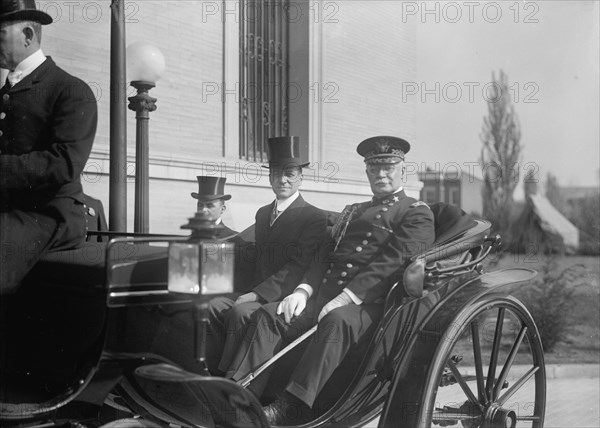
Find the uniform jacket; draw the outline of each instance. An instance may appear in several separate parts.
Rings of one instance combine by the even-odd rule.
[[[87,84],[62,70],[49,56],[36,70],[11,88],[0,91],[0,210],[18,209],[31,212],[42,211],[56,218],[60,226],[61,236],[55,246],[68,245],[73,241],[81,241],[85,230],[84,201],[80,177],[91,150],[97,123],[97,109],[95,97]],[[81,204],[81,209],[74,209],[73,200]]]
[[[274,206],[274,202],[259,209],[255,217],[255,228],[257,259],[253,291],[269,303],[280,300],[292,292],[299,283],[310,264],[315,260],[316,250],[326,233],[326,217],[324,212],[305,201],[300,195],[277,219],[274,224],[270,227],[270,219]]]
[[[413,256],[427,249],[434,242],[434,221],[432,213],[427,205],[407,196],[401,191],[389,197],[346,207],[340,218],[355,210],[335,251],[331,251],[333,243],[329,245],[327,251],[322,252],[321,261],[314,264],[308,272],[305,279],[316,291],[316,314],[329,301],[347,288],[365,303],[370,303],[382,301],[393,284],[400,279],[406,262]],[[334,230],[338,227],[342,229],[344,225],[335,225]]]

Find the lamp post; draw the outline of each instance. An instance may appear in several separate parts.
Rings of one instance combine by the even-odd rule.
[[[136,112],[136,169],[135,194],[134,233],[149,233],[149,136],[148,129],[149,113],[156,110],[156,98],[150,97],[149,92],[160,78],[165,69],[165,60],[159,49],[145,42],[135,42],[127,48],[127,68],[128,76],[132,86],[137,90],[137,94],[129,98],[129,109]]]

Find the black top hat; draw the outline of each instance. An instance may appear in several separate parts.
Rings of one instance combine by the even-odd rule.
[[[45,25],[52,23],[53,21],[52,17],[43,11],[37,10],[35,0],[1,0],[1,5],[0,22],[11,21],[20,21],[27,20],[39,22],[40,24]]]
[[[308,159],[307,146],[301,147],[299,136],[286,136],[284,137],[276,137],[268,139],[268,155],[269,165],[262,167],[269,168],[305,167],[309,165]]]
[[[364,157],[364,163],[397,163],[403,161],[405,155],[410,149],[410,144],[405,140],[401,138],[388,136],[379,136],[369,138],[361,142],[357,148],[357,152]]]
[[[208,201],[220,199],[225,201],[231,199],[231,195],[227,194],[224,194],[224,186],[227,178],[218,177],[198,176],[197,177],[199,188],[198,193],[194,192],[190,193],[192,197],[201,201]]]

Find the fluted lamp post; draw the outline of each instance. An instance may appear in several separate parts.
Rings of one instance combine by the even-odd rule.
[[[127,61],[127,74],[132,86],[137,90],[137,94],[129,98],[129,109],[136,112],[136,168],[134,233],[149,233],[149,130],[149,113],[156,110],[156,98],[149,96],[149,90],[153,88],[164,72],[165,68],[165,59],[160,50],[151,44],[144,42],[136,42],[129,46],[126,51]]]

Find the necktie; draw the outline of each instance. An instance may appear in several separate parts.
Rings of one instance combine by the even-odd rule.
[[[279,215],[280,213],[277,209],[277,207],[275,206],[271,214],[270,221],[270,226],[272,226]]]
[[[21,79],[22,72],[9,72],[6,79],[6,84],[10,85],[9,88],[13,86],[18,83]]]

